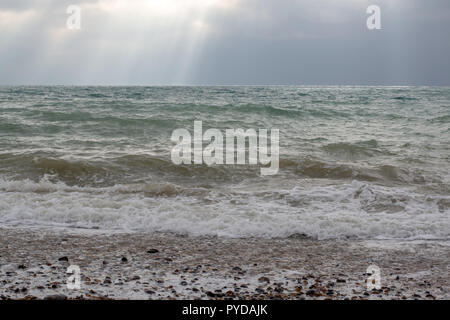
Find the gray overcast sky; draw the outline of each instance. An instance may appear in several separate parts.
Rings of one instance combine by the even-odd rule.
[[[0,84],[76,84],[131,85],[210,84],[214,85],[269,84],[329,85],[337,84],[374,85],[450,85],[450,0],[171,0],[0,0]],[[67,7],[72,4],[81,7],[81,30],[70,30],[66,27]],[[381,30],[368,30],[366,9],[373,3],[381,8]]]

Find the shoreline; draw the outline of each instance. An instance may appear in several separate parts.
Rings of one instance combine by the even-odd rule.
[[[171,234],[107,233],[96,230],[74,230],[58,228],[12,228],[0,227],[0,300],[13,299],[256,299],[450,299],[450,280],[449,269],[450,241],[343,240],[317,240],[293,238],[283,239],[192,237]],[[366,272],[368,266],[374,264],[381,268],[381,289],[369,291],[365,282],[369,276]],[[69,276],[66,272],[70,265],[79,265],[81,273],[81,289],[68,289],[66,283]]]

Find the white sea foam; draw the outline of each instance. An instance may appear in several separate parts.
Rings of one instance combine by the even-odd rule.
[[[418,193],[411,188],[385,187],[356,181],[326,186],[309,186],[301,185],[284,190],[258,192],[224,191],[201,189],[187,189],[166,183],[123,185],[101,188],[70,187],[61,182],[53,183],[45,179],[40,182],[0,180],[0,223],[4,225],[53,225],[69,227],[96,228],[108,230],[156,232],[173,232],[194,235],[210,235],[230,237],[285,237],[298,234],[320,239],[327,239],[353,237],[367,239],[450,239],[450,209],[441,203],[450,203],[450,196]]]

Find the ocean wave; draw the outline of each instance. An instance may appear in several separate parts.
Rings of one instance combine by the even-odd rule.
[[[0,174],[18,179],[30,178],[36,181],[45,176],[51,177],[51,181],[56,182],[60,181],[73,186],[91,186],[98,187],[115,185],[119,181],[128,184],[142,181],[148,179],[161,179],[165,181],[176,183],[185,183],[190,185],[201,184],[207,185],[239,183],[260,177],[260,165],[175,165],[169,158],[160,156],[143,154],[108,157],[102,156],[86,158],[56,157],[40,153],[34,153],[16,154],[6,153],[0,155],[1,166]],[[404,160],[404,166],[382,164],[370,166],[349,162],[323,161],[308,157],[303,158],[281,157],[279,161],[279,173],[289,179],[307,178],[340,180],[344,181],[353,180],[383,183],[394,183],[408,185],[434,185],[449,189],[446,176],[438,172],[431,172],[412,167],[410,163],[417,164],[410,158]],[[375,142],[367,142],[375,145]]]
[[[450,123],[450,115],[445,115],[443,116],[435,117],[431,119],[428,120],[432,123]]]
[[[72,125],[78,122],[87,122],[95,124],[100,124],[105,126],[114,125],[122,127],[133,127],[152,128],[159,127],[163,128],[168,125],[173,126],[175,119],[165,119],[160,117],[156,118],[150,117],[143,117],[128,115],[117,113],[116,115],[107,113],[106,109],[104,113],[95,113],[84,111],[72,111],[68,112],[64,110],[58,111],[42,110],[36,109],[38,110],[31,110],[27,111],[28,116],[43,121],[43,123],[38,123],[35,125],[43,127],[48,126],[47,122],[51,122],[56,123],[61,122],[62,125],[66,122],[71,122]]]
[[[333,185],[304,186],[300,184],[292,188],[251,192],[243,190],[208,190],[200,188],[193,190],[163,183],[124,185],[101,188],[70,187],[62,183],[1,180],[0,185],[0,225],[56,225],[71,228],[90,228],[136,232],[171,232],[195,236],[204,235],[231,237],[289,237],[299,233],[315,239],[337,239],[348,238],[371,239],[450,239],[450,195],[420,194],[412,188],[392,188],[354,181],[348,183]],[[148,192],[159,197],[149,197]]]
[[[11,193],[19,192],[28,193],[46,194],[55,193],[84,193],[93,195],[104,194],[116,195],[120,194],[124,195],[139,194],[148,197],[173,197],[182,195],[187,196],[198,196],[205,195],[209,190],[202,188],[187,188],[166,182],[144,183],[138,183],[125,185],[121,184],[117,184],[109,187],[90,187],[74,186],[68,185],[61,181],[53,182],[52,176],[46,175],[37,182],[28,179],[22,180],[16,180],[0,179],[0,192]]]
[[[348,143],[344,142],[327,144],[322,148],[328,153],[337,156],[348,158],[370,157],[375,155],[390,154],[386,151],[381,149],[378,144],[376,140],[372,139],[372,140],[363,141],[352,143]]]
[[[392,98],[394,100],[403,101],[401,102],[411,101],[418,100],[418,99],[414,97],[402,96],[397,96]]]
[[[197,235],[283,237],[301,233],[317,239],[348,237],[371,238],[448,238],[450,180],[449,171],[448,124],[449,88],[321,87],[59,87],[0,87],[0,223],[33,224],[54,224],[150,232],[165,231]],[[204,128],[280,129],[280,169],[275,176],[261,176],[259,165],[174,165],[170,159],[170,133],[176,128],[192,129],[194,119],[204,121]]]
[[[90,186],[97,186],[112,185],[119,181],[131,182],[155,176],[168,178],[172,177],[176,180],[185,178],[189,180],[193,178],[202,179],[206,181],[236,181],[244,178],[259,177],[259,166],[241,165],[219,165],[215,166],[199,165],[176,165],[168,158],[149,155],[126,155],[108,158],[100,157],[85,159],[79,159],[61,158],[44,155],[28,154],[1,154],[2,167],[0,173],[13,175],[19,178],[31,177],[36,180],[46,175],[51,176],[54,181],[61,181],[69,185]]]
[[[280,159],[280,168],[293,171],[295,175],[301,178],[324,179],[341,180],[345,181],[352,180],[382,183],[394,183],[408,185],[438,185],[438,188],[444,188],[443,192],[448,189],[446,177],[438,173],[432,174],[419,170],[385,164],[373,166],[362,166],[357,164],[325,162],[309,158],[301,160],[289,159]]]

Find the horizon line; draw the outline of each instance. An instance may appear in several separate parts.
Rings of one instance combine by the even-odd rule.
[[[289,87],[287,86],[296,87],[450,87],[450,84],[435,85],[425,84],[0,84],[0,87],[55,87],[59,86],[72,87]]]

